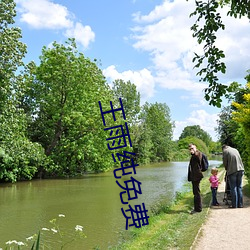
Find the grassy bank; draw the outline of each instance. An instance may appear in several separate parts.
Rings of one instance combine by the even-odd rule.
[[[176,194],[176,197],[172,204],[168,206],[164,205],[164,203],[158,204],[154,207],[150,209],[150,214],[149,225],[143,227],[138,229],[133,228],[122,235],[119,245],[109,248],[113,250],[136,250],[141,249],[145,250],[150,249],[157,249],[161,250],[166,249],[190,249],[200,228],[206,219],[211,199],[210,184],[206,176],[201,182],[201,188],[203,207],[203,211],[197,214],[191,215],[189,213],[193,208],[193,195],[191,189],[191,183],[189,183],[184,187],[184,191]],[[220,170],[220,178],[223,178],[223,170]]]

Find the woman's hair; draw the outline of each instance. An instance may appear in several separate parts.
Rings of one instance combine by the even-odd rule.
[[[216,173],[218,173],[218,169],[216,168],[212,168],[211,170],[211,174]]]

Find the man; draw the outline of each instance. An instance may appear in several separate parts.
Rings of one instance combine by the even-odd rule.
[[[227,145],[223,145],[222,147],[223,153],[223,164],[227,173],[227,177],[229,182],[232,201],[230,208],[242,208],[243,206],[242,184],[242,179],[244,172],[244,165],[243,165],[241,157],[237,149],[234,148]]]
[[[194,208],[191,212],[191,214],[192,214],[203,211],[202,210],[202,206],[200,190],[200,182],[203,177],[202,171],[201,170],[201,166],[202,152],[198,151],[195,144],[189,144],[189,148],[191,155],[190,161],[188,169],[188,181],[190,181],[192,182],[192,186],[194,198]]]

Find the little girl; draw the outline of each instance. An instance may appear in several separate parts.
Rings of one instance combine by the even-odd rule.
[[[217,200],[217,193],[218,185],[220,184],[219,180],[217,176],[218,172],[218,169],[216,168],[212,168],[211,171],[211,175],[209,179],[210,183],[211,183],[212,199],[212,205],[215,206],[219,206],[219,204]]]

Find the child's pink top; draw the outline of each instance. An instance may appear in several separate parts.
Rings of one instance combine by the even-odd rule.
[[[218,187],[219,181],[218,177],[215,175],[211,175],[209,179],[210,183],[211,183],[211,187]]]

